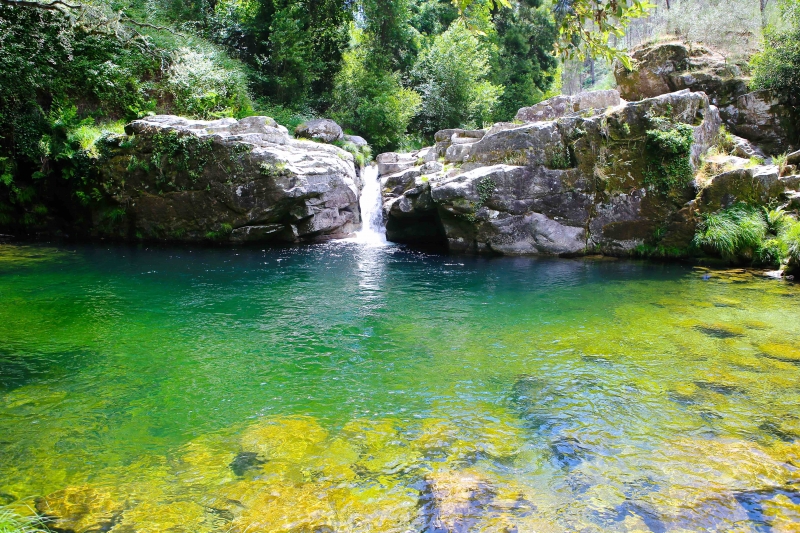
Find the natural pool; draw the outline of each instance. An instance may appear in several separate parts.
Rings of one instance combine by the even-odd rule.
[[[797,531],[800,520],[800,287],[743,273],[711,273],[684,266],[621,261],[497,259],[427,255],[400,248],[331,243],[302,248],[240,250],[93,246],[63,247],[0,245],[0,504],[36,505],[60,530],[132,532],[326,532]]]

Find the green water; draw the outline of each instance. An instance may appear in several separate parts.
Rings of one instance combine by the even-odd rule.
[[[260,250],[86,246],[62,247],[0,245],[0,502],[21,508],[48,495],[49,514],[73,531],[156,532],[511,531],[798,531],[800,466],[800,287],[743,273],[703,271],[684,266],[619,261],[496,259],[427,255],[396,247],[370,248],[350,242],[310,247]]]

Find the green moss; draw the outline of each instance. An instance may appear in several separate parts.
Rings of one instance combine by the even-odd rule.
[[[212,158],[212,149],[213,141],[209,138],[200,138],[191,134],[185,134],[172,131],[155,133],[152,138],[153,151],[149,162],[160,172],[156,180],[158,185],[168,184],[174,186],[174,181],[168,180],[168,174],[172,171],[179,173],[186,173],[193,183],[202,175],[205,168]]]
[[[686,124],[678,124],[670,128],[664,126],[646,131],[646,168],[644,174],[644,183],[664,196],[679,193],[693,180],[693,170],[690,157],[694,136],[693,128]]]

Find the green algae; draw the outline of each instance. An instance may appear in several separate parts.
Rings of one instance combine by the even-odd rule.
[[[13,343],[37,371],[12,388],[0,389],[0,492],[5,500],[49,502],[49,515],[82,527],[97,523],[118,532],[158,530],[235,531],[424,531],[436,515],[452,525],[468,516],[471,531],[757,531],[763,527],[788,527],[794,515],[791,487],[798,482],[797,418],[799,366],[788,356],[800,337],[797,288],[732,271],[703,281],[701,272],[681,267],[614,262],[457,259],[329,245],[305,250],[211,251],[80,248],[69,260],[12,266],[0,278],[0,338]],[[92,356],[62,372],[45,371],[78,351]],[[758,497],[759,515],[746,515],[741,499]],[[470,479],[480,479],[487,491],[469,490]]]

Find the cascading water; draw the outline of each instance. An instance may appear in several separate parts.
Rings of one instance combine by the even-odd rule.
[[[374,246],[381,246],[387,244],[383,223],[382,200],[377,165],[363,167],[361,174],[363,187],[360,199],[360,203],[362,222],[362,230],[356,234],[355,241]]]

